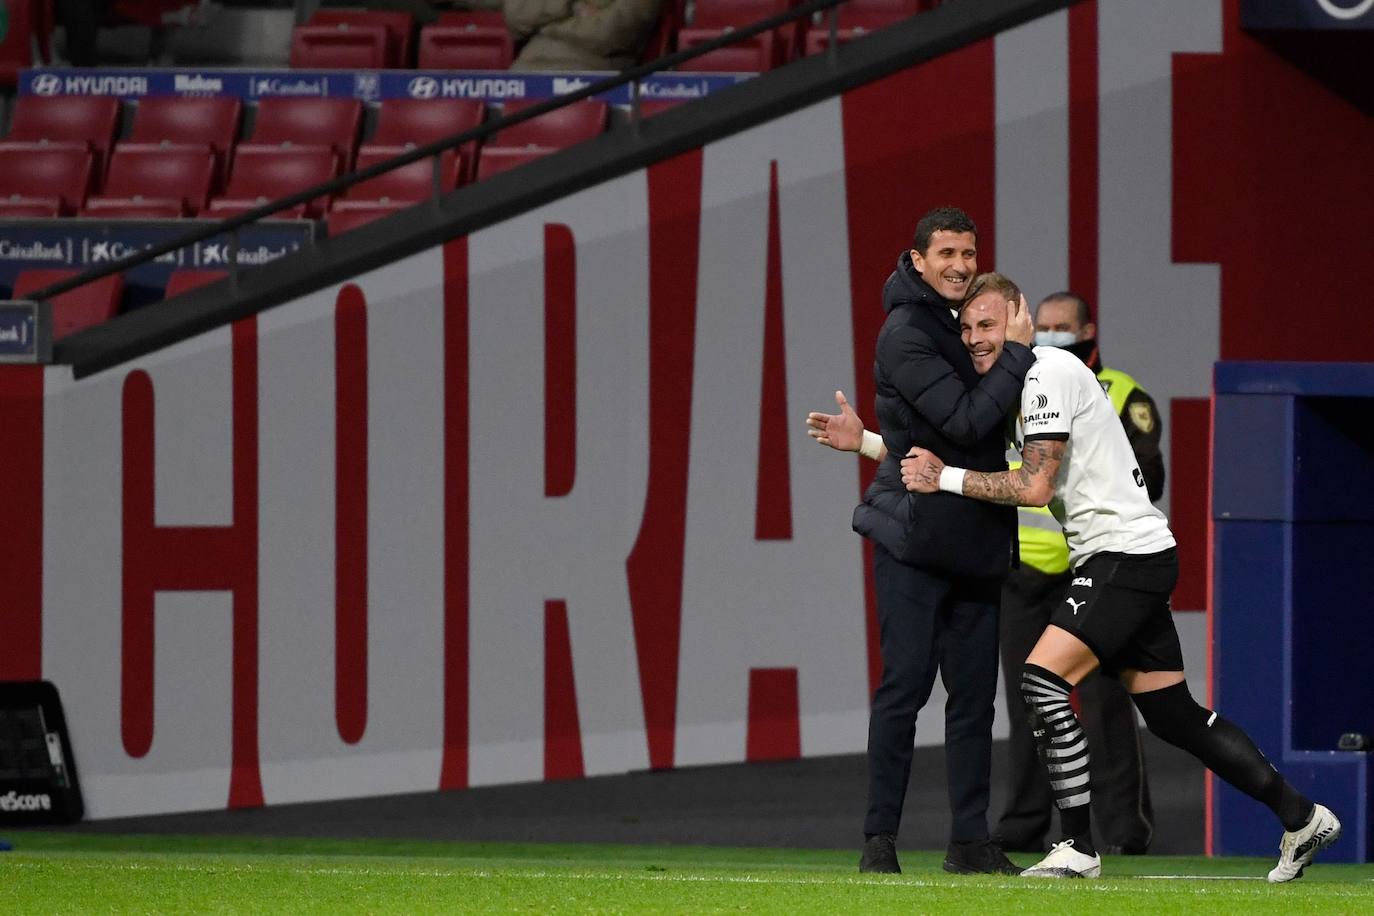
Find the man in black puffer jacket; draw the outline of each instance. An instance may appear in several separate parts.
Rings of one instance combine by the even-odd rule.
[[[938,669],[947,688],[945,742],[952,821],[951,840],[944,865],[947,872],[1018,872],[990,840],[986,821],[991,765],[991,732],[998,667],[998,603],[1001,583],[1015,558],[1016,509],[969,500],[948,493],[912,494],[901,483],[900,460],[914,444],[934,451],[955,466],[988,471],[1005,471],[1007,417],[1018,407],[1023,380],[1035,361],[1029,345],[1034,331],[1024,302],[1008,326],[1008,344],[992,370],[980,377],[962,341],[956,309],[976,270],[976,226],[962,210],[944,207],[927,213],[918,223],[912,251],[903,253],[884,289],[885,321],[876,344],[877,414],[887,455],[854,515],[853,529],[874,542],[874,570],[884,675],[872,701],[868,744],[869,798],[861,871],[897,872],[895,841],[910,773],[916,716],[928,698]]]

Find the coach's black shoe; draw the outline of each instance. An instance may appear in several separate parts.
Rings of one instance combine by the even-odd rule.
[[[963,843],[951,842],[948,846],[943,868],[946,872],[965,874],[996,874],[1019,875],[1023,871],[1007,858],[1000,847],[990,840]]]
[[[895,849],[895,835],[881,833],[866,837],[859,865],[859,872],[864,873],[897,874],[901,872]]]

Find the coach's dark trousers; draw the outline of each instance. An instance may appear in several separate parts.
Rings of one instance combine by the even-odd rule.
[[[998,602],[1000,582],[944,576],[900,563],[881,546],[874,545],[874,573],[884,674],[872,700],[868,745],[869,802],[864,834],[897,833],[910,774],[916,718],[929,697],[937,671],[941,673],[948,696],[945,712],[945,744],[953,842],[986,840],[991,760],[992,729],[998,665]]]

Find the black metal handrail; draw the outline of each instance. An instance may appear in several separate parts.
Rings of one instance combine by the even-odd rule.
[[[333,195],[354,185],[423,159],[435,157],[436,197],[439,189],[440,158],[444,152],[578,101],[615,89],[628,83],[632,85],[632,114],[638,119],[640,79],[745,39],[829,9],[830,53],[836,49],[837,7],[850,0],[810,0],[803,4],[754,23],[725,31],[722,35],[688,49],[677,51],[590,84],[569,93],[552,97],[513,114],[502,116],[457,134],[419,146],[393,158],[269,202],[241,214],[192,231],[184,235],[37,290],[29,298],[42,301],[110,275],[123,272],[174,251],[231,232],[231,248],[228,259],[232,279],[237,273],[237,231],[242,227],[317,198]]]

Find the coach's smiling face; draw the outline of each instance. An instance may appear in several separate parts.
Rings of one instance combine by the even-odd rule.
[[[977,272],[977,259],[976,236],[971,232],[957,232],[950,230],[938,230],[932,234],[930,242],[925,252],[912,249],[913,264],[923,279],[941,296],[952,303],[957,303],[962,299],[970,281]]]

